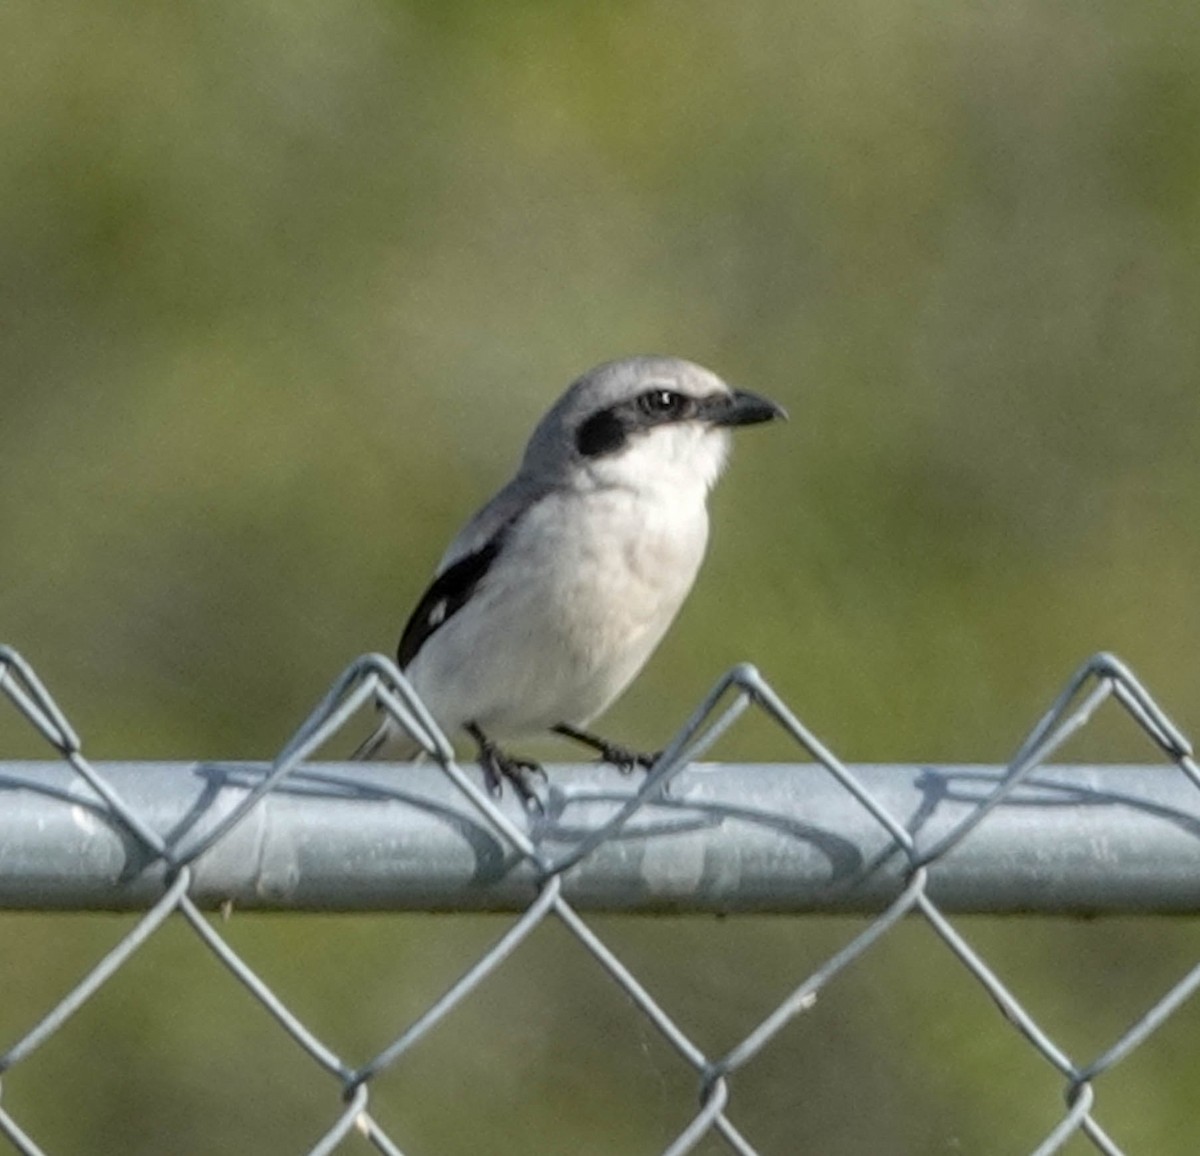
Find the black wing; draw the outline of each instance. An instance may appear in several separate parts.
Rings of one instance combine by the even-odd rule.
[[[465,605],[499,554],[510,523],[479,549],[456,561],[437,576],[414,610],[403,631],[398,648],[398,661],[401,669],[406,668],[429,637]]]

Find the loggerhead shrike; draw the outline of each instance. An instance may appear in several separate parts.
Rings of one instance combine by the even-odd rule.
[[[575,381],[537,424],[516,475],[471,519],[451,544],[404,630],[398,648],[398,664],[433,717],[448,735],[464,732],[476,743],[482,770],[494,794],[508,778],[526,804],[538,805],[530,783],[541,767],[498,748],[494,739],[549,730],[579,742],[626,769],[653,761],[581,729],[610,705],[639,672],[673,620],[695,579],[709,536],[706,497],[728,458],[730,428],[787,417],[780,405],[747,391],[732,389],[710,371],[682,359],[645,355],[602,364]],[[356,757],[412,758],[420,747],[389,717],[356,752]]]

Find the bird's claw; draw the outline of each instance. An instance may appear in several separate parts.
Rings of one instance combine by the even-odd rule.
[[[535,782],[546,782],[546,775],[540,764],[534,761],[508,755],[492,744],[480,751],[480,762],[489,794],[494,798],[499,798],[503,792],[503,783],[507,780],[512,786],[527,811],[543,814],[545,808],[534,787]]]
[[[501,771],[502,775],[512,784],[525,810],[540,815],[545,815],[545,806],[534,787],[534,782],[546,783],[546,776],[541,766],[532,760],[512,759],[506,762]]]
[[[623,774],[630,774],[637,769],[649,770],[661,756],[662,752],[638,752],[617,744],[606,743],[600,751],[600,762],[613,765]]]
[[[635,768],[648,769],[654,765],[661,756],[662,751],[648,753],[636,751],[619,743],[615,743],[569,724],[561,723],[550,729],[563,736],[590,748],[599,754],[599,762],[616,766],[623,774],[630,774]]]

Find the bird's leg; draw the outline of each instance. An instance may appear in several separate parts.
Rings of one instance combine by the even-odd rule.
[[[506,778],[512,785],[526,809],[542,812],[544,808],[533,787],[534,781],[546,778],[540,764],[532,760],[515,757],[504,752],[474,723],[467,723],[463,729],[475,740],[478,747],[479,759],[489,793],[495,797],[501,795],[503,782]]]
[[[662,752],[643,753],[635,751],[622,745],[614,743],[569,725],[560,723],[552,728],[554,732],[590,748],[600,754],[602,761],[615,765],[624,773],[629,774],[636,768],[648,769],[657,761]]]

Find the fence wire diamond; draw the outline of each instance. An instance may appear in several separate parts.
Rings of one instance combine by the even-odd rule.
[[[0,646],[0,691],[90,791],[97,811],[122,830],[145,862],[165,871],[162,893],[138,921],[28,1032],[0,1055],[0,1074],[17,1067],[83,1007],[170,918],[180,918],[331,1081],[329,1125],[308,1150],[311,1156],[333,1153],[354,1129],[387,1156],[405,1156],[371,1112],[372,1081],[432,1032],[547,920],[558,920],[697,1075],[697,1106],[690,1120],[662,1151],[664,1156],[683,1156],[714,1135],[733,1153],[756,1156],[752,1121],[733,1122],[734,1078],[847,969],[866,956],[905,916],[920,918],[984,989],[1016,1032],[1061,1078],[1065,1109],[1032,1156],[1059,1153],[1072,1137],[1083,1136],[1099,1152],[1115,1156],[1124,1151],[1097,1119],[1096,1078],[1113,1069],[1151,1036],[1200,986],[1200,965],[1195,966],[1098,1055],[1073,1057],[1047,1033],[930,896],[930,868],[957,849],[1111,698],[1196,788],[1200,779],[1191,746],[1128,668],[1111,655],[1099,654],[1081,666],[1016,751],[999,781],[954,829],[923,841],[920,825],[890,813],[853,771],[816,737],[751,666],[739,666],[721,678],[630,797],[601,824],[585,832],[566,850],[552,855],[457,763],[452,748],[395,665],[383,656],[367,655],[349,666],[240,803],[202,830],[194,826],[169,839],[137,812],[84,754],[81,740],[32,667],[13,649]],[[489,949],[379,1053],[355,1064],[318,1038],[204,916],[192,895],[196,860],[226,839],[271,794],[372,702],[392,715],[414,736],[499,842],[534,872],[537,895]],[[757,710],[775,723],[869,814],[906,865],[901,892],[854,938],[809,974],[798,977],[791,992],[724,1054],[707,1054],[563,895],[567,873],[620,834],[642,810],[664,799],[679,771],[702,756],[747,710]],[[22,1154],[49,1156],[7,1110],[0,1085],[0,1130]]]

